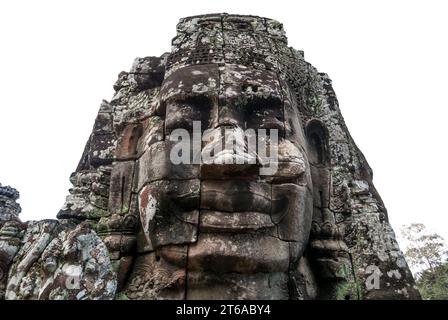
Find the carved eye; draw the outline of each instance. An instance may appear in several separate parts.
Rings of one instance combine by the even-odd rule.
[[[212,104],[210,100],[205,97],[198,97],[184,100],[177,100],[172,102],[168,102],[166,108],[166,116],[165,123],[166,133],[170,133],[172,130],[179,129],[185,129],[191,132],[193,128],[193,121],[201,121],[202,124],[206,124],[209,118],[211,108]]]
[[[277,99],[265,100],[257,99],[252,102],[248,105],[246,109],[246,113],[245,117],[247,121],[247,128],[258,129],[273,129],[278,130],[279,137],[284,136],[285,128],[284,118],[283,113],[283,107],[280,101],[275,100]]]

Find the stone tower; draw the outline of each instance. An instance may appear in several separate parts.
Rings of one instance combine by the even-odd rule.
[[[2,186],[0,183],[0,221],[6,221],[18,219],[21,209],[20,205],[16,202],[19,197],[19,192],[15,189],[9,186]]]
[[[14,257],[21,245],[20,233],[22,229],[22,225],[19,219],[19,214],[21,211],[20,205],[16,202],[19,197],[19,192],[15,189],[9,186],[2,186],[0,183],[0,299],[4,298],[6,283],[8,276],[7,272]]]
[[[13,253],[0,255],[4,277],[4,296],[8,299],[108,299],[125,297],[131,299],[419,299],[419,294],[389,222],[386,209],[372,182],[372,170],[349,134],[328,76],[305,61],[303,52],[289,47],[282,25],[277,21],[260,17],[223,14],[211,14],[180,19],[171,52],[158,57],[136,58],[130,72],[121,72],[114,86],[115,94],[110,101],[102,102],[91,134],[77,168],[70,178],[73,186],[56,220],[21,224],[13,238],[22,240]],[[270,157],[263,156],[259,147],[253,153],[247,152],[251,137],[271,147]],[[179,129],[199,145],[199,149],[173,138]],[[178,150],[189,159],[200,161],[173,162],[173,150]],[[236,144],[216,149],[229,134]],[[261,173],[267,165],[277,169],[269,174]],[[209,151],[214,161],[202,161]],[[276,138],[262,136],[267,131],[276,134]],[[227,160],[249,160],[237,163]],[[31,254],[35,259],[24,259]]]

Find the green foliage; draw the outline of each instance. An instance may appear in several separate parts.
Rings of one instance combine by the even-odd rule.
[[[433,269],[442,263],[444,254],[447,254],[444,250],[445,245],[442,237],[434,233],[428,233],[425,226],[420,223],[413,223],[403,227],[401,231],[402,235],[409,243],[405,251],[405,255],[410,265],[416,268]]]
[[[448,262],[446,262],[439,266],[435,267],[433,271],[428,269],[420,273],[420,274],[416,282],[418,288],[421,294],[423,299],[428,300],[448,300]]]
[[[115,297],[115,300],[130,300],[128,296],[123,292],[118,293]]]
[[[416,274],[416,284],[421,294],[423,299],[430,300],[448,300],[448,262],[444,261],[446,256],[445,245],[443,238],[437,234],[428,232],[423,224],[418,223],[414,223],[403,227],[401,231],[402,235],[409,243],[405,251],[405,255],[409,264],[413,267]],[[415,270],[420,270],[417,273]]]
[[[343,265],[339,271],[338,274],[339,277],[347,280],[339,282],[335,289],[335,300],[346,300],[348,299],[353,300],[361,300],[360,294],[362,290],[360,284],[356,280],[351,273],[349,269],[346,265]]]

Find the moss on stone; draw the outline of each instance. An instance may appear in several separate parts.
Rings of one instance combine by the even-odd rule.
[[[130,300],[130,298],[125,294],[127,293],[121,292],[119,293],[115,296],[115,300]]]
[[[337,300],[362,300],[361,294],[362,290],[361,291],[360,285],[356,278],[351,274],[349,269],[345,265],[341,267],[338,273],[339,277],[347,279],[338,283],[335,288],[334,298]]]

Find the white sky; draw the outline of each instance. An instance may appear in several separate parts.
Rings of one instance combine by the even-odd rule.
[[[390,220],[397,233],[402,223],[421,222],[448,239],[448,211],[445,205],[448,177],[444,164],[448,154],[446,149],[448,53],[447,35],[448,27],[448,1],[315,1],[246,1],[240,0],[210,1],[80,1],[0,1],[0,183],[17,188],[21,192],[22,220],[54,218],[62,205],[70,187],[69,176],[75,169],[93,125],[101,100],[109,100],[113,93],[112,86],[121,70],[128,71],[135,57],[161,54],[169,50],[178,19],[189,15],[222,12],[258,15],[277,19],[283,23],[291,46],[305,51],[305,58],[320,70],[330,74],[349,130],[374,171],[374,182],[388,209]]]

